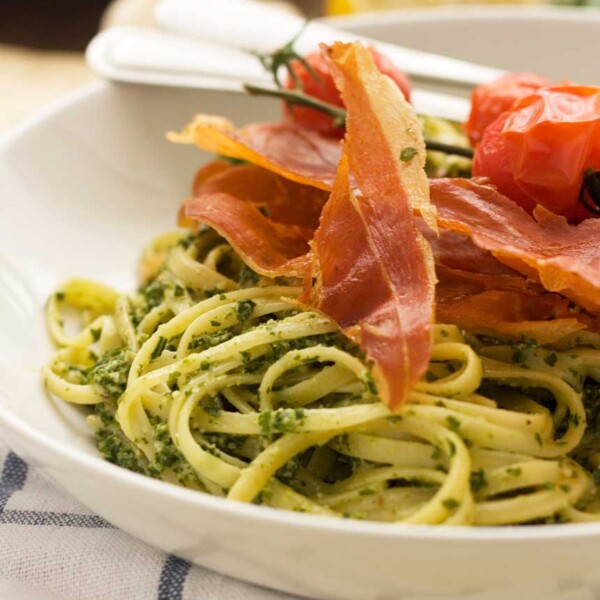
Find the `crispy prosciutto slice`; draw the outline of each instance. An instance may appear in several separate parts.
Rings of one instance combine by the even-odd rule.
[[[182,212],[186,220],[204,223],[212,227],[228,241],[248,266],[257,272],[270,277],[282,275],[304,277],[309,261],[309,249],[308,242],[313,234],[313,230],[291,225],[276,223],[268,219],[251,203],[226,193],[209,193],[189,200],[184,203]]]
[[[170,138],[252,163],[234,166],[219,162],[200,170],[195,183],[195,197],[187,201],[182,210],[182,222],[205,222],[225,236],[249,266],[266,276],[305,275],[305,303],[332,317],[349,336],[359,343],[374,366],[373,371],[381,396],[391,407],[399,406],[428,365],[435,279],[430,243],[439,280],[435,293],[438,305],[438,321],[511,336],[530,335],[547,344],[583,328],[598,330],[600,306],[600,219],[574,226],[540,208],[531,217],[482,180],[426,180],[423,169],[424,145],[417,120],[393,86],[374,68],[367,51],[357,45],[336,44],[326,51],[347,109],[347,131],[342,160],[340,143],[288,124],[256,124],[237,130],[226,120],[200,116],[181,133]],[[589,312],[572,312],[568,298]],[[325,190],[333,191],[324,207]],[[443,229],[439,238],[433,232],[438,225]],[[322,218],[315,234],[318,213]]]
[[[231,122],[224,118],[200,114],[179,133],[170,133],[168,137],[172,142],[194,144],[207,151],[233,158],[247,161],[279,174],[295,182],[309,185],[326,190],[331,190],[340,156],[340,144],[338,140],[328,138],[290,123],[256,123],[236,130]]]
[[[532,295],[500,290],[490,290],[469,295],[447,298],[442,295],[436,295],[438,319],[440,323],[454,324],[463,327],[472,332],[483,333],[513,338],[532,337],[542,344],[554,344],[568,335],[588,328],[587,324],[575,317],[549,318],[554,307],[552,302],[545,303],[544,298],[538,298]],[[533,318],[527,318],[531,312]]]
[[[218,166],[225,164],[221,161],[213,161],[199,170],[194,184],[193,195],[198,198],[204,194],[224,193],[249,202],[261,209],[275,222],[301,226],[307,228],[316,229],[322,209],[328,197],[328,193],[314,187],[296,183],[266,169],[249,164]],[[214,172],[206,177],[206,170]]]
[[[335,43],[329,51],[333,74],[347,109],[347,131],[343,154],[331,196],[323,211],[320,225],[311,244],[313,252],[312,268],[304,300],[336,321],[347,335],[359,344],[373,363],[373,372],[381,399],[393,408],[403,403],[412,387],[427,369],[431,347],[435,277],[429,245],[418,230],[412,208],[418,205],[422,214],[435,215],[429,204],[427,179],[423,168],[425,157],[424,145],[416,116],[397,89],[377,70],[368,51],[361,46]],[[403,147],[415,148],[410,165],[399,160]]]
[[[420,228],[432,247],[438,280],[436,288],[436,313],[438,322],[456,324],[472,331],[519,338],[525,335],[536,339],[543,344],[551,344],[565,336],[596,325],[592,317],[582,312],[572,313],[570,301],[558,294],[546,291],[541,285],[502,263],[489,252],[474,245],[470,238],[448,230],[441,230],[437,236],[430,231],[422,224]]]
[[[328,194],[322,190],[293,182],[265,169],[248,164],[232,165],[222,161],[212,161],[199,170],[194,181],[193,196],[182,205],[179,215],[179,225],[193,228],[199,222],[210,225],[229,241],[246,263],[257,272],[269,277],[281,275],[303,277],[309,260],[307,243],[312,237]]]
[[[438,224],[442,227],[469,236],[475,245],[490,252],[503,263],[541,283],[546,290],[560,293],[591,313],[600,314],[600,220],[589,219],[577,225],[569,225],[564,218],[557,216],[538,206],[534,211],[534,218],[483,180],[453,179],[431,180],[431,197],[438,210]]]
[[[368,52],[356,45],[350,46],[337,43],[329,48],[322,47],[333,61],[332,71],[347,111],[346,128],[347,151],[352,176],[361,180],[356,182],[360,191],[366,196],[383,193],[389,196],[398,196],[423,218],[432,230],[436,230],[435,209],[429,201],[428,181],[424,172],[425,145],[420,124],[414,112],[406,102],[395,84],[364,58]]]
[[[489,275],[452,269],[436,265],[436,271],[439,281],[436,290],[436,309],[438,322],[459,325],[473,332],[486,333],[518,338],[525,336],[533,337],[542,344],[551,344],[570,334],[587,328],[591,321],[586,315],[571,313],[569,301],[560,295],[547,292],[540,286],[531,283],[517,273],[513,276],[507,275]]]

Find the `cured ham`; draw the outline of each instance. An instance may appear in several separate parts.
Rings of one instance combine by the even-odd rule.
[[[489,252],[474,245],[470,238],[448,230],[440,230],[439,235],[433,235],[423,224],[420,229],[426,236],[432,248],[438,280],[436,288],[436,314],[438,322],[458,325],[474,331],[512,337],[531,336],[543,344],[555,343],[566,335],[582,330],[594,325],[592,317],[581,312],[573,313],[569,300],[556,293],[550,293],[538,283],[502,263]]]
[[[360,345],[374,364],[373,372],[381,398],[391,407],[400,405],[414,384],[427,369],[431,345],[430,329],[433,318],[434,281],[425,244],[420,244],[414,227],[406,216],[410,214],[408,207],[388,203],[389,197],[368,198],[355,196],[349,183],[348,162],[344,156],[332,195],[324,210],[321,224],[312,243],[313,262],[308,293],[303,300],[337,322],[346,334]],[[379,221],[385,212],[386,225]]]
[[[224,118],[200,114],[179,133],[170,133],[167,138],[175,143],[195,144],[204,150],[232,158],[246,161],[279,174],[293,181],[326,190],[331,190],[340,157],[340,142],[290,123],[259,123],[236,129],[231,122]]]
[[[237,252],[258,272],[267,276],[287,275],[301,277],[311,258],[304,256],[308,249],[306,242],[311,236],[327,194],[315,188],[294,183],[276,174],[252,165],[232,165],[224,161],[212,161],[199,170],[194,187],[196,198],[185,203],[185,210],[194,215],[194,219],[186,218],[182,210],[179,224],[189,226],[203,217],[210,218],[223,236],[233,241],[242,236],[239,226],[243,219],[250,238],[249,243],[236,242]],[[558,294],[546,292],[543,286],[499,261],[492,253],[475,246],[469,237],[450,230],[431,231],[423,221],[419,221],[419,228],[432,246],[438,282],[436,290],[437,322],[454,324],[480,331],[515,337],[526,335],[534,337],[541,343],[553,343],[568,334],[587,328],[597,328],[597,323],[583,313],[573,313],[567,300]],[[201,199],[203,194],[212,194],[225,193],[269,212],[268,219],[229,200],[219,208],[218,221],[215,209],[215,198]],[[280,243],[281,229],[270,222],[300,225],[305,229],[295,231],[292,244],[288,244],[289,234],[284,243]]]
[[[325,49],[347,110],[346,135],[343,145],[292,124],[255,124],[236,130],[230,122],[201,115],[173,139],[251,163],[234,166],[219,160],[200,170],[195,182],[194,195],[182,208],[181,221],[207,223],[225,237],[250,267],[264,275],[305,277],[304,302],[335,320],[346,334],[360,345],[371,362],[380,397],[392,408],[402,404],[415,382],[426,372],[430,353],[435,294],[438,322],[457,324],[473,330],[515,337],[530,335],[542,343],[553,343],[581,329],[598,330],[600,275],[600,220],[570,226],[565,220],[537,207],[533,218],[484,181],[461,179],[427,181],[423,168],[425,149],[418,120],[394,86],[376,70],[367,51],[357,45],[336,44]],[[571,301],[584,310],[574,312]]]
[[[185,202],[182,211],[185,219],[204,223],[212,227],[227,240],[250,268],[263,275],[273,277],[280,275],[302,277],[306,271],[309,259],[308,253],[309,249],[308,242],[314,231],[296,226],[279,224],[268,219],[254,206],[250,203],[225,193],[212,193],[193,198]]]
[[[516,338],[527,336],[535,338],[539,343],[548,344],[555,343],[566,335],[588,328],[590,321],[582,314],[571,313],[569,301],[557,294],[548,293],[540,286],[531,285],[525,278],[506,276],[488,276],[435,266],[439,280],[436,290],[436,310],[438,322],[458,325],[479,333],[497,334]]]
[[[236,131],[229,125],[199,118],[178,138],[196,142],[205,149],[254,162],[299,183],[314,183],[318,177],[320,187],[331,187],[332,160],[338,169],[332,193],[324,209],[309,254],[307,242],[314,231],[299,226],[275,222],[275,215],[264,216],[257,207],[269,193],[261,194],[261,185],[272,192],[274,183],[254,167],[234,170],[214,169],[216,173],[196,178],[195,196],[184,204],[183,217],[210,225],[223,235],[251,268],[267,276],[309,274],[305,302],[334,319],[351,339],[357,341],[373,364],[373,373],[381,398],[392,407],[399,406],[427,368],[430,355],[435,276],[429,246],[417,228],[413,211],[421,213],[431,227],[435,227],[435,209],[429,204],[429,188],[424,170],[425,150],[417,117],[394,85],[378,72],[368,51],[357,45],[335,45],[330,55],[348,112],[346,153],[338,168],[339,144],[299,130],[296,126],[253,126]],[[243,181],[259,177],[260,187],[250,193]],[[402,162],[399,156],[406,147],[412,150],[410,159]],[[277,183],[278,194],[284,189],[284,198],[291,195],[290,188]]]
[[[430,202],[427,177],[424,172],[425,156],[425,145],[420,124],[414,111],[406,101],[396,85],[387,77],[382,75],[372,62],[364,58],[369,52],[357,45],[349,46],[337,43],[330,47],[323,46],[323,50],[332,58],[332,71],[347,111],[346,124],[346,136],[350,171],[356,182],[360,192],[366,196],[381,194],[396,196],[418,213],[432,229],[436,230],[435,209]]]
[[[304,300],[336,321],[347,335],[359,344],[373,364],[373,373],[381,399],[392,408],[402,404],[412,387],[426,371],[430,357],[435,278],[430,247],[418,230],[412,208],[419,206],[422,214],[434,215],[434,210],[429,204],[429,189],[423,168],[425,152],[417,117],[398,91],[376,70],[369,52],[359,45],[334,44],[329,53],[334,66],[332,70],[347,110],[347,132],[343,154],[331,196],[323,211],[320,225],[311,244],[313,251],[312,268]],[[415,147],[414,166],[403,165],[399,158],[402,147]]]
[[[482,180],[458,179],[439,179],[430,182],[432,200],[438,209],[438,225],[470,237],[475,245],[492,253],[498,260],[519,272],[541,283],[546,290],[560,293],[591,313],[600,314],[600,220],[590,219],[576,225],[569,225],[565,219],[551,213],[539,206],[535,209],[533,217]]]
[[[204,194],[225,193],[251,203],[265,212],[272,221],[316,229],[322,209],[328,197],[328,192],[310,186],[299,184],[265,169],[251,164],[229,165],[220,161],[215,161],[200,169],[194,183],[193,196],[198,197]],[[207,167],[211,174],[206,176]]]

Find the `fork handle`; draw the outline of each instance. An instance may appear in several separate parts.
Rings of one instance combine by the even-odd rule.
[[[299,16],[250,0],[161,0],[156,7],[155,15],[159,25],[168,30],[220,44],[228,47],[263,53],[271,53],[302,32],[296,43],[297,50],[302,54],[315,50],[320,42],[331,43],[335,41],[349,42],[358,40],[379,50],[416,81],[465,89],[495,80],[505,72],[494,68],[374,40],[337,29],[323,23],[312,21],[305,26],[305,21]]]

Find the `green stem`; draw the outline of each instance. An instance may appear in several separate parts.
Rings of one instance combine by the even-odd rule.
[[[346,116],[346,110],[308,95],[301,91],[297,90],[288,90],[277,88],[270,88],[249,84],[244,84],[244,88],[250,95],[273,97],[281,99],[290,105],[303,106],[317,110],[332,117],[335,127],[344,127]],[[469,158],[473,158],[473,149],[451,145],[426,139],[425,143],[428,150]]]
[[[332,117],[336,126],[344,127],[346,115],[346,111],[343,109],[315,98],[297,90],[288,90],[277,88],[267,88],[250,84],[244,84],[244,89],[251,95],[274,97],[284,100],[287,104],[292,105],[303,106],[317,110]]]
[[[426,139],[425,142],[427,150],[440,152],[453,155],[461,156],[467,158],[473,159],[474,155],[474,152],[472,148],[458,146],[446,144],[444,143]]]

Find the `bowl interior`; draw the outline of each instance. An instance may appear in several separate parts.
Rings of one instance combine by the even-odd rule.
[[[189,191],[195,169],[208,158],[195,149],[173,145],[165,140],[165,133],[183,126],[196,112],[224,113],[238,123],[277,118],[278,106],[272,102],[230,94],[101,84],[89,87],[63,107],[13,135],[0,152],[0,315],[0,402],[40,430],[94,452],[92,441],[79,409],[47,398],[41,388],[40,366],[49,358],[51,348],[44,325],[43,306],[49,294],[63,281],[74,276],[103,281],[124,292],[134,289],[136,264],[143,246],[158,234],[176,228],[176,210]]]
[[[597,49],[600,24],[600,13],[597,9],[533,6],[505,6],[434,7],[374,13],[332,19],[331,23],[384,41],[514,71],[528,71],[543,74],[557,81],[569,80],[594,85],[600,85],[600,72],[594,68],[593,58]]]

